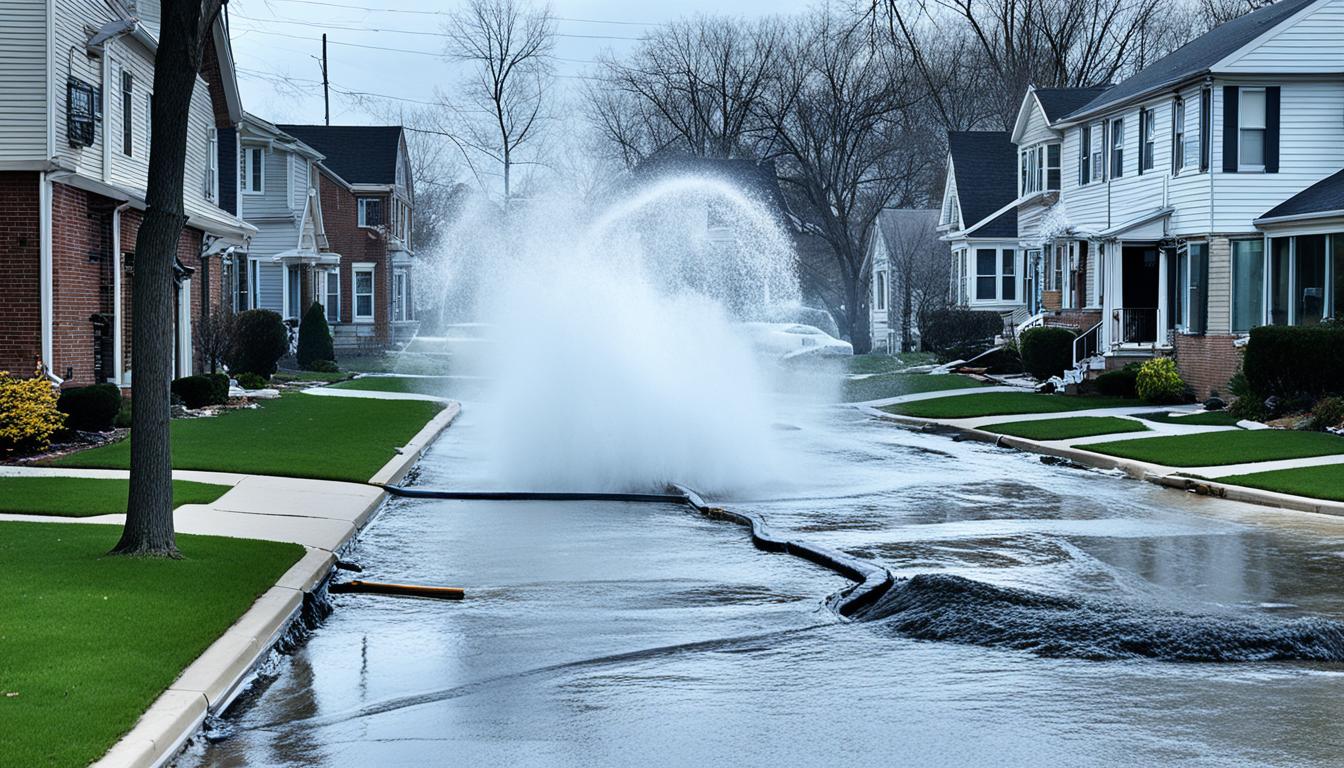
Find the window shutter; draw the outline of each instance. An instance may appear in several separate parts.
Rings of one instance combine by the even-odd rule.
[[[1237,172],[1239,159],[1238,154],[1239,94],[1239,89],[1235,86],[1223,86],[1223,139],[1222,143],[1223,171],[1229,173]]]
[[[1197,335],[1202,335],[1206,333],[1208,312],[1209,268],[1209,248],[1207,244],[1200,243],[1197,247],[1191,247],[1190,256],[1191,283],[1194,288],[1195,295],[1191,297],[1190,316],[1190,332]]]
[[[1265,171],[1270,174],[1279,172],[1280,116],[1280,107],[1281,95],[1279,86],[1272,86],[1265,89],[1265,121],[1266,128],[1265,135],[1264,158]]]
[[[1079,169],[1078,186],[1083,186],[1088,182],[1090,172],[1088,166],[1088,162],[1089,144],[1088,140],[1090,128],[1085,124],[1080,127],[1079,150]]]

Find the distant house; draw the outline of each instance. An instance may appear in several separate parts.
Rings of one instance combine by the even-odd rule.
[[[949,246],[940,240],[937,230],[940,210],[885,209],[878,214],[876,235],[871,238],[869,257],[871,267],[873,296],[869,306],[870,332],[874,351],[891,354],[918,349],[920,308],[935,298],[931,294],[936,292],[941,300],[946,285],[945,280]]]
[[[131,289],[136,239],[145,209],[155,52],[158,44],[159,0],[76,2],[72,0],[4,0],[0,7],[0,148],[0,266],[6,277],[0,300],[0,369],[26,374],[41,360],[54,380],[70,384],[131,383]],[[187,219],[177,247],[174,353],[178,376],[202,368],[193,324],[222,299],[221,262],[245,247],[255,230],[239,218],[234,187],[237,176],[233,140],[242,115],[226,23],[222,15],[207,35],[203,65],[189,106],[183,204]]]
[[[1024,277],[1024,261],[1018,237],[1016,172],[1017,154],[1008,132],[978,131],[974,132],[949,132],[948,139],[949,150],[943,200],[938,221],[938,229],[950,247],[952,260],[950,298],[952,303],[974,309],[999,312],[1009,321],[1025,319],[1028,313],[1027,297],[1035,294],[1035,286]]]
[[[297,322],[313,301],[322,302],[331,322],[338,320],[340,254],[331,251],[324,227],[318,181],[318,165],[324,157],[314,149],[258,117],[248,114],[242,123],[239,138],[240,151],[239,198],[243,218],[257,229],[247,253],[230,261],[225,279],[236,310],[263,309],[274,311],[287,321]]]
[[[378,351],[401,344],[413,337],[417,327],[412,296],[415,262],[411,233],[414,213],[414,190],[409,154],[402,126],[327,126],[283,124],[276,127],[322,155],[317,165],[320,211],[329,250],[340,254],[339,265],[330,270],[316,293],[322,295],[332,326],[334,340],[339,350]]]

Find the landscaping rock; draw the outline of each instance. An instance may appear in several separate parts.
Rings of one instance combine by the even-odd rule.
[[[280,395],[279,389],[269,388],[263,388],[255,390],[245,390],[245,396],[251,399],[258,399],[265,400],[278,399]]]
[[[1227,403],[1219,397],[1213,396],[1206,400],[1203,405],[1206,411],[1220,411],[1227,408]]]

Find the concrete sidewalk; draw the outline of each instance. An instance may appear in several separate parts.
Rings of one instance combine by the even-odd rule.
[[[222,713],[251,680],[257,667],[297,618],[306,594],[321,585],[334,568],[337,554],[372,519],[388,495],[379,486],[399,481],[415,464],[423,452],[461,411],[459,402],[419,396],[448,404],[365,484],[245,474],[174,470],[173,478],[233,486],[209,505],[183,505],[173,513],[177,532],[299,543],[307,552],[157,698],[137,722],[94,766],[101,768],[138,768],[166,765],[202,726],[207,715]],[[36,467],[0,467],[0,476],[127,478],[127,471]],[[0,519],[59,524],[123,524],[124,514],[80,518],[3,514]],[[394,393],[348,390],[340,396],[411,400]]]

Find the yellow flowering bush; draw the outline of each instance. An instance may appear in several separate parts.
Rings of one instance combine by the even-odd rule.
[[[8,454],[38,452],[44,450],[49,446],[51,437],[64,426],[65,415],[57,409],[57,394],[52,384],[39,371],[33,378],[21,378],[12,376],[6,371],[0,371],[0,453]]]
[[[1167,404],[1179,403],[1184,396],[1186,385],[1178,372],[1175,360],[1168,357],[1158,357],[1144,362],[1139,369],[1136,380],[1136,387],[1139,397],[1150,403]]]

